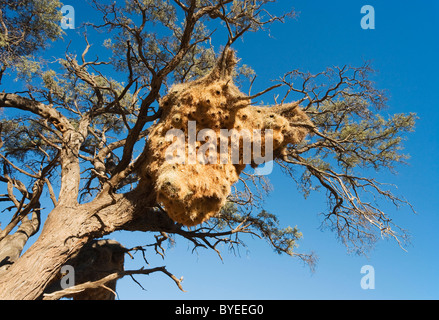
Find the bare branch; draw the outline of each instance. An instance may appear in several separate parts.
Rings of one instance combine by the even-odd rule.
[[[137,274],[148,275],[155,272],[161,272],[165,274],[172,279],[181,291],[185,292],[181,284],[183,278],[179,279],[171,273],[163,266],[149,269],[129,270],[116,272],[109,275],[99,280],[86,282],[82,284],[77,285],[52,293],[48,294],[44,294],[43,300],[57,300],[63,297],[70,296],[77,294],[89,289],[100,288],[100,287],[108,289],[105,285],[107,283],[121,278],[127,275],[131,276]]]
[[[68,130],[73,130],[73,127],[67,118],[50,106],[44,104],[31,99],[24,98],[15,94],[5,93],[0,93],[0,107],[9,108],[14,108],[29,111],[51,122],[59,131],[64,132]]]

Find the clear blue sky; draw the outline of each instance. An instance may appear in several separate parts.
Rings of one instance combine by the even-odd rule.
[[[305,0],[282,0],[271,6],[274,12],[281,13],[292,6],[301,13],[296,19],[272,26],[270,34],[261,32],[247,35],[243,42],[238,42],[235,47],[242,62],[252,67],[258,75],[256,86],[264,87],[268,84],[263,79],[276,79],[288,71],[297,68],[303,71],[318,72],[330,66],[350,64],[357,67],[368,59],[379,73],[374,79],[379,88],[387,89],[390,96],[388,113],[417,112],[419,117],[415,132],[409,135],[405,151],[411,155],[408,166],[398,167],[398,175],[378,173],[380,181],[397,184],[397,193],[403,195],[415,206],[416,216],[407,207],[397,211],[392,206],[387,207],[396,223],[409,230],[412,236],[412,244],[404,252],[392,241],[380,241],[367,257],[348,255],[345,248],[330,231],[319,231],[321,221],[318,214],[326,209],[324,194],[313,194],[306,200],[297,192],[293,181],[283,176],[277,167],[269,177],[274,189],[267,199],[265,209],[279,215],[282,225],[298,226],[304,235],[298,250],[305,253],[313,250],[319,258],[315,273],[296,259],[278,255],[262,240],[247,238],[248,248],[242,248],[237,256],[224,249],[222,263],[215,252],[199,249],[197,253],[191,253],[192,246],[186,241],[178,238],[174,247],[166,249],[166,260],[154,254],[152,249],[146,254],[151,267],[163,265],[178,277],[184,276],[183,288],[188,292],[182,293],[166,275],[135,276],[147,291],[144,291],[128,277],[118,282],[117,290],[120,299],[439,299],[439,262],[437,229],[439,225],[438,177],[439,173],[438,127],[439,105],[436,95],[439,87],[439,6],[436,0],[411,1]],[[143,233],[117,233],[109,237],[120,240],[127,248],[152,242],[151,236]],[[364,30],[360,28],[361,8],[365,4],[374,5],[376,16],[376,30]],[[373,265],[375,272],[375,290],[363,290],[360,286],[361,275],[360,270],[363,265]],[[77,25],[93,17],[82,1],[64,2],[75,7]],[[83,43],[74,43],[80,39],[73,30],[67,30],[64,42],[50,52],[64,52],[66,43],[72,38],[72,47],[83,48]],[[132,261],[127,257],[126,269],[138,268],[144,264],[141,256]]]

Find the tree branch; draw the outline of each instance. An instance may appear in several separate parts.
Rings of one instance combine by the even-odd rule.
[[[161,272],[165,274],[173,280],[177,286],[181,291],[185,292],[181,284],[183,278],[179,279],[171,273],[163,266],[149,269],[129,270],[116,272],[109,275],[99,280],[95,281],[90,281],[77,285],[49,294],[44,294],[43,300],[57,300],[63,297],[69,296],[73,296],[86,290],[98,288],[103,288],[108,289],[105,285],[106,283],[122,278],[127,275],[131,276],[137,274],[148,275],[155,272]]]

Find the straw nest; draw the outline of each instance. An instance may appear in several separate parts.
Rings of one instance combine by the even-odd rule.
[[[160,103],[163,112],[160,121],[151,128],[147,145],[149,157],[142,169],[141,175],[146,176],[153,181],[158,202],[162,204],[171,218],[176,222],[189,226],[200,224],[219,212],[231,191],[231,186],[237,182],[242,171],[249,164],[255,167],[264,159],[268,159],[271,152],[274,158],[281,156],[287,145],[300,143],[308,133],[312,123],[299,105],[294,103],[267,107],[252,106],[250,98],[239,91],[232,81],[232,74],[237,61],[232,50],[226,50],[222,55],[213,69],[209,74],[195,81],[174,85]],[[260,155],[248,151],[249,144],[251,150],[260,145]],[[272,148],[267,147],[267,137],[272,137]],[[232,146],[240,151],[233,157]],[[220,149],[228,141],[228,148]],[[261,134],[254,134],[255,130]]]

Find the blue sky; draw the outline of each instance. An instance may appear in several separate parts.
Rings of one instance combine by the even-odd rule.
[[[295,184],[276,168],[269,177],[274,190],[266,200],[265,209],[278,215],[282,225],[298,226],[303,235],[298,251],[306,253],[314,250],[319,259],[314,274],[297,259],[278,255],[262,240],[244,237],[248,246],[235,255],[224,248],[222,262],[214,252],[202,249],[193,254],[187,241],[178,238],[174,246],[167,249],[164,261],[150,249],[146,254],[151,267],[163,265],[178,277],[183,276],[185,293],[180,291],[166,275],[135,276],[147,291],[142,289],[129,278],[119,281],[117,291],[120,299],[439,299],[439,265],[437,228],[439,224],[438,178],[439,174],[438,126],[439,106],[436,97],[439,86],[439,18],[439,3],[434,0],[425,0],[415,3],[411,1],[307,0],[282,0],[271,6],[274,12],[279,14],[293,7],[300,13],[298,17],[272,26],[269,34],[262,32],[248,34],[234,45],[240,59],[255,70],[258,76],[254,90],[265,88],[269,79],[277,79],[289,70],[298,69],[302,71],[319,72],[330,66],[360,65],[367,59],[379,73],[373,79],[379,88],[388,90],[390,98],[385,114],[416,112],[419,117],[415,133],[410,134],[404,150],[411,155],[408,166],[397,166],[398,174],[394,175],[383,172],[375,173],[380,181],[398,185],[397,194],[404,195],[413,205],[417,214],[404,207],[398,210],[391,206],[385,206],[397,224],[407,229],[412,235],[411,245],[404,251],[393,241],[380,241],[367,257],[347,254],[346,249],[330,231],[320,232],[321,219],[318,214],[326,209],[325,194],[313,194],[306,200],[296,191]],[[128,247],[146,244],[152,242],[151,235],[137,232],[110,235]],[[367,4],[375,8],[375,30],[364,30],[360,27],[361,7]],[[363,265],[372,265],[375,271],[375,290],[363,290],[359,284],[363,275],[359,272]],[[69,40],[75,48],[84,48],[74,30],[66,30],[65,41],[48,51],[52,55],[63,53]],[[76,25],[94,17],[82,1],[63,2],[75,6]],[[138,254],[134,261],[127,257],[126,269],[135,269],[145,264]]]

